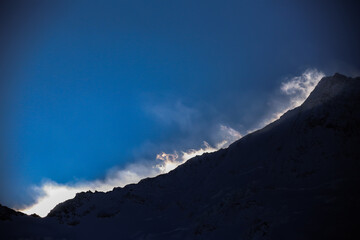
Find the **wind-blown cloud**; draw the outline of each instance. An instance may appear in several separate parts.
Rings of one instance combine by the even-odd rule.
[[[307,98],[314,89],[318,83],[325,75],[324,73],[316,69],[307,69],[304,73],[299,76],[295,76],[282,82],[280,89],[282,95],[285,95],[285,100],[273,99],[270,105],[271,111],[270,116],[265,117],[260,123],[256,129],[249,130],[248,133],[263,127],[274,121],[278,119],[286,112],[292,109],[301,105]]]
[[[181,101],[177,101],[173,104],[168,103],[166,104],[162,104],[148,105],[145,107],[146,111],[156,118],[159,121],[164,124],[170,125],[171,124],[177,124],[180,128],[185,129],[191,128],[193,120],[197,117],[198,111],[185,105]]]
[[[300,76],[295,77],[287,81],[282,83],[281,87],[281,91],[287,95],[290,96],[290,100],[289,105],[287,108],[293,108],[298,106],[302,104],[314,89],[318,83],[325,75],[325,74],[321,72],[316,69],[308,69]]]
[[[163,152],[157,155],[156,159],[158,160],[162,160],[163,162],[162,164],[158,164],[157,167],[164,173],[168,172],[174,169],[179,165],[196,156],[206,153],[214,152],[222,148],[226,147],[230,143],[226,140],[223,140],[214,146],[214,147],[205,141],[204,140],[203,145],[201,148],[197,149],[190,149],[186,151],[182,151],[179,155],[177,151],[176,151],[172,153],[167,153]],[[234,131],[236,130],[231,129]],[[241,136],[240,133],[239,136]]]
[[[135,183],[144,178],[148,177],[152,177],[162,173],[161,169],[145,163],[136,163],[119,170],[115,169],[110,170],[104,180],[82,181],[76,183],[60,184],[50,180],[46,181],[40,186],[33,187],[37,196],[37,200],[35,204],[20,210],[25,213],[30,214],[35,213],[43,217],[47,215],[56,205],[71,198],[75,197],[76,193],[84,191],[101,191],[106,192],[111,190],[115,187],[122,187],[131,183]]]
[[[223,137],[216,146],[211,146],[207,142],[203,142],[203,146],[198,149],[190,149],[182,151],[170,153],[162,152],[156,155],[155,161],[144,161],[128,165],[128,166],[122,169],[111,169],[104,180],[85,181],[69,184],[59,184],[50,180],[46,181],[40,186],[35,186],[34,189],[37,195],[37,200],[35,204],[20,210],[25,213],[30,214],[35,213],[43,217],[47,215],[56,205],[71,198],[75,197],[76,193],[84,191],[101,191],[106,192],[111,190],[115,187],[122,187],[131,183],[136,183],[142,179],[148,177],[153,177],[171,171],[191,158],[207,152],[213,152],[228,145],[241,137],[240,133],[233,129],[223,125],[219,125],[219,135]]]

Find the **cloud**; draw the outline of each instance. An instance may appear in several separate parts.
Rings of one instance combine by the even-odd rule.
[[[197,110],[184,105],[181,101],[178,101],[173,104],[168,103],[166,104],[148,105],[145,107],[147,112],[154,116],[157,120],[164,124],[170,125],[171,124],[175,124],[179,126],[183,129],[188,129],[191,127],[194,120],[198,115],[198,111]]]
[[[242,136],[239,132],[228,126],[222,125],[221,123],[219,134],[220,134],[218,138],[221,139],[225,139],[222,141],[226,141],[227,142],[223,144],[225,145],[230,144],[235,141],[241,138]]]
[[[179,165],[196,156],[201,155],[205,153],[213,152],[226,147],[235,141],[241,138],[243,136],[239,132],[235,130],[230,127],[223,125],[219,125],[218,136],[220,136],[219,141],[214,145],[216,146],[211,146],[208,142],[204,141],[202,146],[198,149],[189,149],[185,151],[181,151],[180,154],[176,151],[172,153],[165,153],[163,152],[157,155],[156,160],[162,160],[163,162],[162,164],[158,164],[157,167],[165,173],[174,169]]]
[[[162,163],[156,165],[157,168],[163,173],[169,172],[170,171],[174,169],[181,164],[185,163],[188,160],[194,157],[202,154],[216,151],[223,147],[227,143],[226,139],[218,144],[214,147],[210,146],[210,144],[205,141],[204,140],[203,145],[201,148],[197,149],[190,149],[185,151],[181,151],[180,154],[176,151],[172,153],[167,153],[163,152],[157,155],[156,159],[162,161]]]
[[[221,138],[217,144],[213,146],[204,141],[202,146],[198,149],[191,149],[169,153],[162,152],[156,155],[155,161],[143,161],[128,165],[128,166],[122,169],[115,168],[110,170],[104,180],[82,181],[76,183],[60,184],[50,180],[44,181],[43,185],[33,187],[36,193],[37,202],[32,205],[19,210],[27,214],[35,213],[43,217],[47,215],[56,205],[71,198],[75,197],[76,193],[84,191],[101,191],[106,192],[111,190],[115,187],[122,187],[131,183],[136,183],[142,179],[148,177],[153,177],[171,171],[191,158],[207,152],[213,152],[228,145],[241,137],[240,133],[228,126],[220,125],[218,131]]]
[[[257,128],[247,131],[249,133],[265,126],[274,121],[278,119],[286,112],[292,109],[301,105],[306,99],[314,89],[318,83],[325,75],[324,73],[316,69],[308,69],[299,76],[297,76],[287,79],[281,83],[280,92],[285,98],[278,99],[276,98],[272,99],[270,105],[271,112],[269,116],[265,117],[260,123]]]
[[[75,197],[76,193],[84,191],[101,191],[106,192],[111,190],[115,187],[122,187],[131,183],[136,183],[140,180],[147,177],[152,177],[162,173],[161,169],[152,166],[144,162],[129,165],[123,169],[113,169],[109,171],[105,179],[106,180],[81,181],[76,183],[60,184],[50,180],[44,181],[43,185],[33,187],[33,188],[37,196],[37,203],[19,210],[25,213],[30,214],[35,213],[43,217],[47,215],[56,205],[71,198]]]
[[[287,81],[282,83],[281,87],[281,91],[287,95],[291,97],[290,100],[288,108],[293,108],[298,106],[302,104],[314,89],[318,83],[325,75],[325,74],[321,72],[316,69],[308,69],[300,76],[295,77]]]
[[[161,172],[164,173],[168,172],[174,169],[179,165],[183,163],[183,161],[179,161],[179,155],[175,152],[171,154],[168,154],[163,152],[159,154],[158,153],[155,159],[163,161],[161,163],[156,165],[157,168],[160,169]]]
[[[191,149],[185,152],[182,152],[182,157],[183,161],[187,161],[187,160],[192,158],[198,155],[202,155],[202,154],[216,151],[220,149],[225,146],[226,141],[224,140],[216,145],[215,147],[210,146],[205,140],[203,143],[203,147],[202,147],[199,149]]]

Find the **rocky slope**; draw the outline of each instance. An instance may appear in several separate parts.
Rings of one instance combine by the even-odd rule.
[[[359,184],[360,158],[360,78],[349,78],[336,73],[335,76],[323,78],[309,97],[301,106],[286,113],[277,121],[260,130],[246,136],[234,143],[226,149],[196,157],[167,174],[142,180],[138,183],[115,189],[107,193],[93,192],[80,193],[74,198],[58,205],[43,219],[31,219],[19,226],[21,220],[5,221],[0,222],[1,234],[6,238],[34,237],[105,239],[117,238],[122,239],[355,239],[360,237],[357,230],[360,198]]]

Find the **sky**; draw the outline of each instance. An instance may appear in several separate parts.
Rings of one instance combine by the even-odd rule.
[[[137,181],[142,178],[167,172],[193,156],[228,146],[231,142],[277,118],[281,113],[301,103],[322,76],[338,72],[351,76],[360,76],[360,5],[352,1],[92,1],[16,1],[1,1],[0,16],[0,203],[18,209],[30,209],[44,216],[59,201],[75,196],[76,191],[95,190],[109,191],[115,186]]]

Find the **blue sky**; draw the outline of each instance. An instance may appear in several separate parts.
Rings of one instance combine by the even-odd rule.
[[[339,72],[351,75],[359,75],[360,57],[360,26],[359,7],[350,1],[125,1],[7,1],[0,6],[0,45],[1,129],[0,154],[1,183],[0,202],[13,208],[34,203],[36,196],[32,187],[39,186],[47,180],[61,184],[107,178],[109,169],[121,169],[133,163],[155,161],[157,154],[164,152],[182,151],[201,148],[204,140],[214,147],[223,136],[219,127],[224,126],[242,134],[256,127],[271,110],[269,103],[285,79],[301,75],[306,69],[315,68],[327,74]]]

